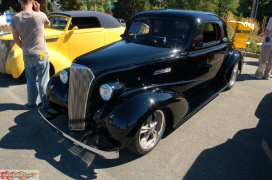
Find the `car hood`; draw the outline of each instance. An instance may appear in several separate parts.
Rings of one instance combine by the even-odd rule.
[[[58,37],[63,34],[63,31],[53,29],[49,28],[45,28],[45,38],[48,39],[54,37]],[[11,34],[6,34],[8,35],[3,35],[5,36],[0,37],[0,40],[13,40],[13,35]]]
[[[81,64],[93,70],[94,72],[106,70],[132,66],[144,63],[149,63],[153,61],[160,61],[175,57],[179,53],[183,52],[185,48],[180,47],[179,50],[172,48],[168,48],[162,47],[152,46],[131,42],[124,40],[116,42],[85,54],[75,59],[73,63]]]

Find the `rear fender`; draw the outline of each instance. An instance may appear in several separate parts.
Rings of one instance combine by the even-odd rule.
[[[5,69],[7,74],[10,74],[14,77],[12,78],[16,78],[20,77],[24,70],[24,65],[22,49],[18,47],[15,43],[8,55],[6,60]]]
[[[239,64],[239,70],[241,74],[243,62],[243,58],[242,54],[238,51],[233,51],[233,53],[229,55],[228,60],[226,63],[226,64],[225,68],[223,72],[226,78],[227,76],[230,71],[234,66],[237,61]]]
[[[173,118],[169,121],[172,123],[177,123],[188,111],[188,105],[185,99],[175,92],[167,90],[155,89],[157,90],[149,90],[132,95],[128,99],[128,97],[122,99],[118,105],[113,105],[109,103],[105,105],[99,110],[96,112],[100,112],[100,115],[96,114],[95,118],[102,120],[105,124],[107,129],[114,140],[118,142],[118,147],[120,144],[120,148],[126,147],[133,139],[140,128],[144,122],[155,110],[163,108],[169,108],[171,112]],[[108,113],[102,113],[104,112],[110,112]]]
[[[49,49],[49,59],[51,64],[52,64],[54,69],[54,73],[56,73],[62,70],[70,67],[72,63],[64,56],[60,53],[54,50]],[[50,72],[52,72],[51,69]]]

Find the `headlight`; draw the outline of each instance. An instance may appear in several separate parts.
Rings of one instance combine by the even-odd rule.
[[[63,82],[61,83],[67,84],[68,80],[68,72],[66,70],[62,70],[62,72],[61,70],[59,76],[61,81]]]
[[[103,84],[102,86],[101,84],[99,91],[101,96],[103,100],[108,101],[111,99],[113,91],[111,87],[109,87],[111,86],[107,84]]]

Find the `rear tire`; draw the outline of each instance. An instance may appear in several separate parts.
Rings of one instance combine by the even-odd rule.
[[[144,155],[148,153],[153,150],[158,143],[162,137],[164,133],[166,125],[166,117],[165,113],[161,110],[157,110],[149,116],[145,121],[137,133],[134,139],[128,147],[128,149],[137,154]]]
[[[231,71],[230,76],[228,78],[228,84],[229,84],[227,88],[225,89],[227,90],[231,89],[234,85],[238,77],[239,73],[239,64],[237,61]]]

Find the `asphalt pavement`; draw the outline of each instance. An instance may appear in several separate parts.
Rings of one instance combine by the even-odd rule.
[[[224,179],[267,180],[272,179],[272,80],[257,80],[248,75],[254,73],[257,67],[257,59],[246,57],[243,71],[232,89],[221,93],[211,102],[178,128],[162,139],[158,145],[151,153],[140,157],[125,149],[121,150],[119,159],[107,160],[86,152],[72,145],[51,130],[40,117],[36,109],[30,109],[25,105],[27,101],[25,78],[14,79],[9,75],[0,73],[0,160],[0,170],[38,170],[40,180],[94,179],[103,180],[155,180],[160,179],[181,180],[179,179],[192,180]],[[59,120],[65,122],[65,116],[59,116]]]

